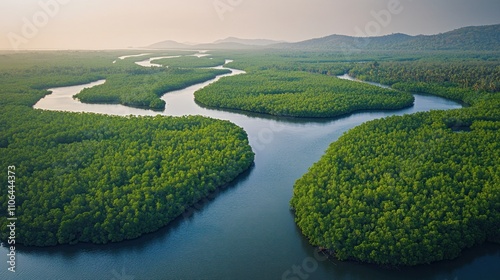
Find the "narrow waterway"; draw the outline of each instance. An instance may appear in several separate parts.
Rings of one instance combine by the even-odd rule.
[[[424,111],[462,108],[460,104],[438,97],[416,94],[414,107],[396,111],[361,112],[337,119],[288,119],[207,109],[195,104],[193,93],[197,90],[218,79],[166,94],[162,97],[167,103],[167,109],[161,114],[173,116],[199,115],[232,121],[246,130],[256,155],[254,167],[216,196],[195,207],[193,214],[188,217],[182,217],[156,233],[145,235],[139,239],[101,246],[85,244],[47,248],[18,248],[18,272],[13,276],[4,269],[0,271],[0,279],[215,279],[339,279],[437,279],[493,279],[500,274],[500,246],[487,244],[466,250],[459,259],[413,268],[391,269],[349,262],[317,261],[314,248],[309,245],[296,226],[289,206],[294,182],[304,174],[313,163],[319,160],[328,146],[345,132],[364,122],[392,115],[400,115]],[[84,111],[120,115],[153,115],[159,113],[116,105],[96,105],[82,104],[89,107],[73,107],[80,103],[70,97],[84,88],[94,84],[53,89],[53,94],[40,101],[34,108],[50,110]],[[294,274],[294,268],[298,268],[302,274]],[[232,75],[244,73],[234,69]],[[1,254],[7,254],[6,248],[1,248]]]

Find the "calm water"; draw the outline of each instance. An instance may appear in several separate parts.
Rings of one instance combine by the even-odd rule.
[[[404,110],[385,112],[363,112],[338,119],[318,120],[281,119],[259,115],[225,112],[202,108],[194,103],[193,92],[210,82],[167,94],[162,98],[167,101],[166,115],[177,115],[196,114],[232,121],[246,130],[253,148],[256,153],[255,166],[213,199],[207,199],[202,205],[198,205],[190,217],[182,217],[158,232],[146,235],[138,239],[104,246],[90,245],[62,246],[51,248],[18,248],[17,274],[7,273],[7,263],[2,261],[0,279],[190,279],[374,279],[434,279],[438,280],[471,279],[500,279],[500,246],[489,244],[466,250],[459,259],[413,268],[390,269],[348,262],[316,261],[314,249],[301,234],[294,222],[289,206],[294,182],[304,174],[312,164],[320,159],[327,147],[347,130],[364,122],[388,116],[440,109],[450,109],[461,108],[459,104],[437,97],[415,94],[415,106]],[[35,108],[77,111],[81,110],[120,115],[153,115],[157,112],[129,108],[117,105],[90,105],[80,104],[64,96],[72,96],[85,86],[54,89],[54,94],[41,101]],[[0,252],[6,260],[7,248],[1,248]],[[294,266],[301,271],[295,276],[292,271]]]

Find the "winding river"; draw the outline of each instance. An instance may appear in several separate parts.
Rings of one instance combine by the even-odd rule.
[[[211,279],[215,280],[232,279],[385,279],[434,279],[438,280],[471,279],[493,279],[500,274],[500,246],[488,244],[468,249],[456,260],[411,268],[390,269],[350,262],[326,261],[318,257],[296,226],[289,206],[294,182],[303,175],[314,162],[318,161],[330,144],[349,129],[367,121],[393,115],[399,115],[432,110],[461,108],[460,104],[438,97],[416,94],[414,107],[396,111],[363,112],[336,119],[285,119],[254,114],[220,111],[201,107],[194,103],[193,92],[220,78],[166,94],[162,97],[167,103],[167,109],[161,114],[172,116],[199,115],[232,121],[246,130],[256,155],[255,166],[216,196],[195,207],[191,216],[179,218],[164,229],[137,239],[103,246],[83,244],[50,248],[17,248],[18,272],[14,275],[8,272],[6,263],[0,271],[0,279]],[[116,105],[98,105],[82,104],[70,98],[85,87],[93,86],[104,81],[86,85],[53,89],[53,93],[40,101],[35,107],[39,109],[96,112],[117,115],[154,115],[159,113]],[[3,246],[0,253],[5,256],[8,252]],[[233,69],[232,75],[244,73]]]

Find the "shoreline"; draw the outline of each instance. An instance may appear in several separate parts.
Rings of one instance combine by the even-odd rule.
[[[24,249],[44,249],[59,248],[70,247],[75,248],[75,247],[88,245],[97,246],[103,248],[106,246],[119,244],[144,238],[148,235],[156,233],[167,229],[171,226],[180,221],[191,218],[195,212],[200,210],[208,203],[209,203],[221,193],[229,189],[234,184],[238,183],[239,180],[247,177],[255,166],[255,162],[253,160],[250,165],[230,181],[218,187],[212,192],[211,192],[206,196],[200,199],[196,202],[190,205],[184,206],[185,210],[173,218],[166,224],[153,231],[147,231],[136,237],[113,242],[113,241],[105,243],[84,242],[68,243],[44,246],[31,245],[27,245],[17,242],[19,248]],[[0,242],[6,242],[0,239]],[[191,215],[185,215],[189,213]]]

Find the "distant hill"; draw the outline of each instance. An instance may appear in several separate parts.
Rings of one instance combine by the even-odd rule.
[[[218,40],[212,43],[202,44],[183,44],[175,41],[169,40],[159,42],[146,47],[148,48],[159,49],[251,49],[273,45],[280,43],[280,41],[269,40],[263,39],[242,39],[233,37],[229,37],[225,39]]]
[[[341,50],[346,48],[351,49],[371,49],[376,48],[385,49],[407,42],[413,38],[412,36],[398,33],[379,37],[354,37],[342,35],[331,35],[326,37],[308,40],[295,43],[285,43],[274,45],[274,47],[281,48],[306,49],[307,50]]]
[[[376,37],[355,37],[339,35],[333,35],[321,38],[313,39],[295,43],[284,43],[273,46],[279,48],[309,50],[340,50],[344,49],[365,50],[452,50],[475,51],[500,51],[500,24],[497,25],[466,27],[448,32],[435,35],[424,35],[412,36],[400,33]]]
[[[146,48],[157,49],[185,49],[192,48],[194,47],[186,44],[179,43],[175,41],[171,40],[167,40],[165,41],[159,42],[151,45]]]
[[[404,48],[409,48],[423,50],[423,49],[436,50],[468,50],[485,51],[487,50],[500,51],[500,24],[495,25],[467,27],[436,35],[426,36],[417,36],[408,42],[402,43],[397,47]]]
[[[228,38],[220,40],[214,42],[214,44],[227,43],[235,43],[244,45],[255,46],[267,46],[275,44],[282,43],[283,42],[273,40],[261,39],[243,39],[232,37],[228,37]]]
[[[412,36],[399,33],[375,37],[354,37],[342,35],[331,35],[326,37],[313,39],[295,43],[285,43],[271,40],[259,39],[243,39],[232,37],[216,41],[208,44],[188,45],[169,40],[161,42],[148,46],[148,48],[171,49],[253,49],[262,48],[328,51],[357,50],[407,50],[411,51],[418,50],[450,50],[473,51],[500,51],[500,24],[495,25],[466,27],[448,32],[434,35],[424,35]]]
[[[263,46],[249,45],[240,43],[232,42],[220,42],[218,43],[199,44],[195,46],[198,49],[220,49],[222,50],[227,49],[231,50],[248,49],[254,49],[262,47]]]

